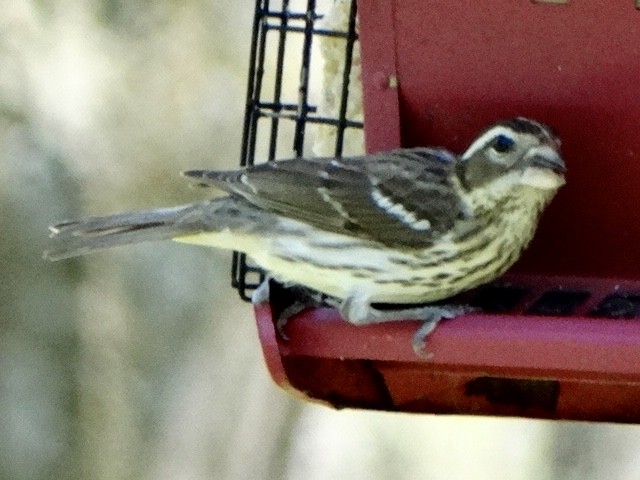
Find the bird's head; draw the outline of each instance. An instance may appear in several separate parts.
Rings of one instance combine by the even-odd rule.
[[[559,153],[560,141],[551,128],[533,120],[521,117],[518,117],[502,121],[488,128],[473,142],[461,157],[458,174],[463,185],[468,189],[479,187],[506,175],[518,184],[524,185],[543,190],[556,190],[564,184],[565,163]]]

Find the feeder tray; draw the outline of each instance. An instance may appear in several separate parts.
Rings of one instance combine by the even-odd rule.
[[[342,320],[334,309],[318,309],[305,312],[288,322],[286,342],[275,333],[271,305],[258,305],[255,310],[266,361],[274,380],[284,388],[332,406],[415,412],[482,414],[640,423],[640,189],[636,185],[640,176],[640,13],[633,1],[589,0],[542,2],[505,0],[446,2],[419,0],[359,1],[358,8],[367,151],[436,144],[460,153],[486,125],[514,116],[528,116],[555,127],[562,141],[562,152],[568,167],[567,182],[543,217],[532,244],[506,278],[466,294],[464,299],[485,311],[442,322],[428,338],[429,359],[417,356],[411,348],[411,338],[420,323],[412,321],[357,327]]]

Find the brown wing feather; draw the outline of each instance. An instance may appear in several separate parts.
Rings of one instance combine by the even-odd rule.
[[[400,150],[344,159],[320,158],[287,160],[265,163],[239,171],[223,172],[201,170],[185,172],[185,176],[203,184],[216,186],[231,193],[240,195],[255,205],[270,211],[309,223],[319,228],[344,234],[357,235],[387,244],[417,247],[429,245],[437,237],[451,228],[461,212],[461,204],[452,180],[455,170],[456,159],[447,151],[435,149],[418,148]]]

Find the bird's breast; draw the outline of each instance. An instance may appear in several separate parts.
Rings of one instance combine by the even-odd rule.
[[[325,231],[319,231],[296,221],[284,228],[293,234],[265,237],[260,248],[249,252],[256,262],[281,280],[301,284],[335,297],[344,298],[354,295],[364,295],[372,302],[403,303],[431,302],[444,299],[492,280],[506,271],[518,258],[533,236],[540,213],[549,199],[524,191],[520,191],[513,195],[502,197],[502,202],[484,210],[481,215],[462,221],[430,246],[422,249],[391,247],[363,239]]]

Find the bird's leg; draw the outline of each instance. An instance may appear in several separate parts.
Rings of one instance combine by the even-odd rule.
[[[288,283],[283,284],[271,278],[266,278],[254,292],[252,296],[252,302],[256,304],[270,302],[277,332],[280,337],[284,340],[289,340],[284,331],[286,325],[289,320],[299,313],[309,308],[316,308],[323,307],[328,305],[332,306],[336,303],[331,303],[326,295],[300,285]]]
[[[428,357],[432,356],[425,350],[425,341],[429,334],[433,331],[440,320],[453,318],[478,309],[467,305],[453,305],[437,304],[413,306],[409,305],[399,308],[395,305],[391,308],[385,308],[373,307],[366,298],[358,295],[354,295],[345,299],[340,306],[340,312],[344,319],[356,325],[363,325],[395,321],[416,319],[423,321],[422,326],[415,333],[412,340],[412,346],[417,355]]]
[[[428,336],[441,320],[454,318],[465,313],[471,312],[478,309],[467,305],[452,305],[440,304],[418,305],[388,305],[372,306],[367,297],[363,295],[353,294],[342,301],[302,286],[294,284],[283,284],[268,277],[254,292],[251,300],[255,304],[270,302],[278,335],[284,340],[289,340],[284,330],[287,323],[291,318],[308,308],[316,308],[330,306],[338,309],[343,319],[355,325],[366,325],[387,322],[416,319],[424,322],[412,337],[412,346],[417,355],[429,358],[431,356],[426,350],[425,342]]]

